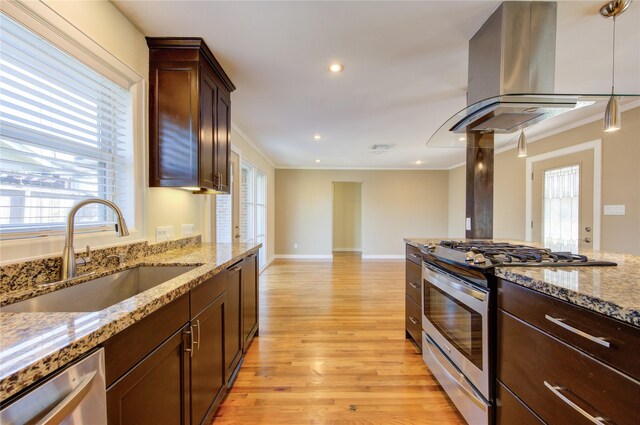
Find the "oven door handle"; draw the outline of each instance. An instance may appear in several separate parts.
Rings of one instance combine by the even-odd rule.
[[[451,380],[455,382],[462,391],[477,405],[484,410],[488,409],[486,403],[481,396],[478,395],[476,391],[467,381],[463,374],[458,371],[452,366],[442,353],[428,335],[425,339],[427,343],[427,347],[433,358],[438,365]]]
[[[487,293],[481,291],[474,288],[470,285],[463,282],[464,281],[457,280],[443,273],[436,270],[432,267],[425,263],[424,264],[424,270],[434,282],[431,283],[440,283],[441,285],[445,285],[453,289],[464,293],[484,302],[487,297]],[[443,287],[442,289],[446,291]]]

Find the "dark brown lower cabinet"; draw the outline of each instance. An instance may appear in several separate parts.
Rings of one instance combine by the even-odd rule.
[[[511,424],[524,425],[543,425],[545,424],[508,389],[498,382],[496,386],[496,397],[497,401],[496,406],[496,423],[507,425]]]
[[[190,357],[191,367],[191,424],[196,425],[210,422],[220,402],[224,396],[226,389],[224,351],[224,331],[225,305],[226,295],[222,294],[206,307],[191,320],[193,343],[191,347]]]
[[[159,424],[176,425],[190,425],[189,353],[185,351],[189,337],[188,333],[189,325],[184,328],[175,333],[111,386],[107,391],[107,408],[108,424],[113,425],[155,425]]]
[[[227,298],[225,312],[225,359],[227,386],[231,387],[235,378],[236,373],[242,357],[243,336],[242,327],[242,308],[241,273],[242,266],[241,263],[228,269],[227,294]]]
[[[640,383],[594,358],[535,328],[523,321],[499,309],[498,314],[498,356],[497,375],[499,380],[516,395],[547,424],[589,424],[594,423],[637,424],[640,416]]]
[[[242,311],[243,341],[243,352],[246,352],[252,339],[258,332],[258,285],[257,254],[251,254],[244,259],[242,263],[241,281],[242,283]]]

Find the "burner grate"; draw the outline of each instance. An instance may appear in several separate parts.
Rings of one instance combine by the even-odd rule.
[[[441,246],[463,252],[472,252],[475,254],[481,254],[495,266],[549,266],[553,267],[564,266],[615,266],[616,263],[604,261],[594,261],[585,256],[563,251],[555,252],[545,248],[538,248],[530,246],[518,244],[513,244],[505,242],[480,241],[476,240],[466,241],[458,241],[446,240],[439,242]]]

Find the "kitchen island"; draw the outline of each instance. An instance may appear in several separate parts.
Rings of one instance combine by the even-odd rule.
[[[618,266],[593,267],[496,267],[495,272],[496,276],[542,293],[628,323],[640,328],[640,256],[591,250],[581,250],[578,254],[583,254],[592,259],[615,262]],[[448,238],[406,238],[404,243],[418,248],[431,243],[437,243]],[[539,244],[510,240],[494,240],[494,242],[506,242],[541,247]]]
[[[491,388],[487,402],[489,423],[508,424],[519,422],[528,424],[603,423],[636,424],[640,416],[640,367],[637,361],[637,349],[640,345],[640,257],[588,250],[579,252],[589,258],[566,257],[564,264],[555,266],[551,260],[566,256],[562,253],[551,254],[539,251],[540,245],[515,241],[488,241],[488,246],[440,243],[440,239],[407,239],[407,269],[421,258],[424,262],[421,284],[423,288],[423,339],[428,342],[437,337],[448,354],[440,352],[440,363],[430,362],[429,354],[436,350],[423,341],[423,359],[438,377],[438,366],[447,361],[460,368],[460,360],[454,356],[473,344],[488,345],[489,363],[480,370],[488,370]],[[475,293],[474,285],[483,282],[489,301],[484,313],[490,317],[476,330],[473,319],[465,321],[462,314],[453,321],[443,321],[441,315],[464,311],[451,302],[440,302],[440,293]],[[465,416],[465,399],[452,390],[447,378],[440,382]],[[518,265],[492,267],[493,258],[502,261],[519,261]],[[450,349],[468,337],[473,341],[457,351]],[[464,385],[473,375],[464,374],[455,385]],[[443,265],[444,275],[433,274],[439,264]],[[476,282],[478,272],[487,278]],[[472,336],[482,334],[482,343]],[[492,245],[506,242],[512,245]],[[471,311],[465,303],[464,310]],[[603,265],[612,262],[618,265]]]
[[[114,269],[96,271],[90,279],[139,266],[194,266],[192,270],[103,310],[94,312],[48,312],[0,313],[0,399],[5,400],[75,359],[88,352],[123,331],[178,299],[245,258],[256,255],[261,245],[256,243],[218,244],[195,243],[173,249],[171,244],[162,249],[148,250],[149,254],[137,252],[139,247],[128,248],[133,259]],[[21,285],[12,291],[3,290],[1,303],[3,305],[52,291],[52,288],[29,285]],[[14,271],[15,267],[8,266],[3,269],[3,277]],[[81,278],[71,283],[77,284],[87,280]],[[30,271],[29,267],[21,267],[21,272]],[[70,284],[62,283],[61,288]]]

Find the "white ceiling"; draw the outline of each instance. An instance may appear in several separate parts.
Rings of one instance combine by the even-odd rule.
[[[236,86],[232,107],[233,123],[278,167],[432,169],[447,168],[464,161],[464,150],[426,148],[425,143],[444,121],[466,105],[468,40],[498,5],[499,1],[346,2],[322,1],[309,2],[171,1],[130,1],[114,0],[115,5],[147,36],[202,36]],[[605,93],[610,91],[612,22],[597,15],[602,1],[559,1],[556,62],[556,93]],[[634,2],[626,13],[617,20],[616,92],[640,93],[640,2]],[[573,115],[542,124],[537,133],[545,132],[555,125],[565,125],[599,112],[584,108]],[[343,63],[346,69],[340,74],[332,74],[326,69],[333,60]],[[373,144],[390,144],[394,147],[384,154],[370,153]],[[315,133],[322,134],[322,141],[312,140]]]

